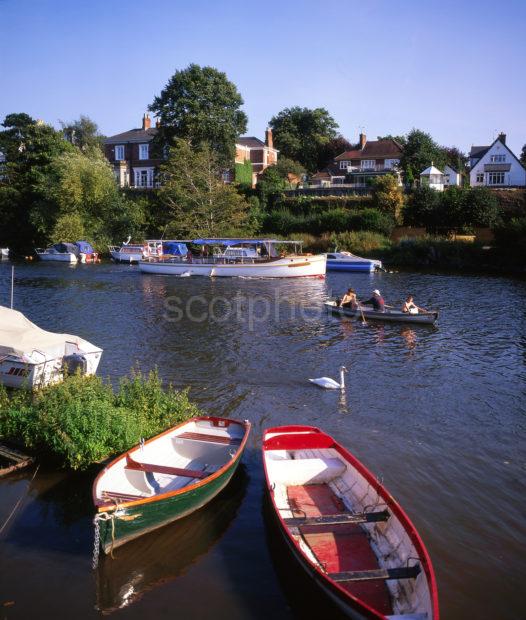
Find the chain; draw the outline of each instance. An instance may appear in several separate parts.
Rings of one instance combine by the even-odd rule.
[[[94,534],[94,544],[93,553],[92,568],[95,570],[98,566],[100,550],[100,521],[113,520],[114,516],[107,513],[101,513],[95,515],[93,521],[95,533]]]

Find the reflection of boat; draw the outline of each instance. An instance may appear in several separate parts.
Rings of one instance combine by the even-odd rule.
[[[101,358],[102,350],[78,336],[48,332],[35,325],[20,312],[0,306],[0,383],[9,387],[22,387],[30,389],[47,385],[61,380],[64,371],[73,372],[79,368],[83,374],[91,375],[95,373]]]
[[[149,258],[139,261],[140,271],[147,273],[173,275],[180,275],[187,272],[193,275],[212,277],[250,277],[267,278],[304,277],[308,276],[324,277],[326,270],[326,256],[304,254],[296,250],[301,247],[301,241],[284,241],[269,239],[226,239],[213,238],[209,239],[197,239],[190,242],[201,247],[203,252],[198,256],[194,256],[189,253],[184,256],[161,257]],[[285,255],[278,251],[278,247],[289,244],[295,245],[294,253]],[[212,248],[212,252],[208,254],[208,248]],[[227,248],[222,251],[216,248]]]
[[[203,506],[222,490],[230,480],[239,464],[250,430],[250,423],[214,417],[197,417],[170,429],[130,450],[111,462],[96,478],[93,485],[93,500],[97,510],[96,525],[99,529],[101,547],[106,552],[146,533],[183,517]]]
[[[47,261],[78,263],[79,248],[73,243],[58,243],[45,249],[36,248],[35,252],[40,260]]]
[[[0,248],[0,260],[4,258],[5,259],[9,258],[9,248]]]
[[[383,268],[381,260],[363,258],[348,252],[344,251],[342,252],[333,252],[327,254],[327,270],[353,272],[372,272]]]
[[[269,429],[264,433],[263,456],[267,488],[281,532],[297,560],[320,587],[349,617],[364,619],[396,618],[400,620],[439,620],[437,588],[431,561],[423,543],[405,512],[371,472],[343,447],[317,428],[306,426],[286,426]]]
[[[218,496],[200,510],[187,517],[129,543],[116,551],[113,559],[107,556],[101,557],[97,573],[97,608],[105,614],[132,604],[148,591],[181,575],[201,556],[209,551],[222,537],[233,522],[246,491],[247,479],[244,469],[240,467],[230,484]]]
[[[361,306],[361,308],[354,310],[350,308],[337,306],[336,301],[329,301],[324,303],[327,311],[337,315],[344,316],[353,317],[361,319],[363,314],[364,319],[368,319],[391,322],[403,322],[407,323],[433,325],[438,319],[439,314],[437,311],[433,312],[415,314],[407,313],[397,310],[392,310],[386,309],[384,312],[376,311],[366,306]]]

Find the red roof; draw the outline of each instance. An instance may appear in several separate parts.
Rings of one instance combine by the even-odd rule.
[[[394,139],[386,139],[388,140],[367,141],[363,149],[356,149],[351,151],[347,151],[335,157],[335,161],[355,159],[395,158],[400,158],[402,154],[402,148]]]

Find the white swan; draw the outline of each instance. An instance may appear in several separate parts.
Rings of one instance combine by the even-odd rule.
[[[316,385],[325,389],[339,389],[344,390],[345,388],[344,373],[348,371],[345,366],[341,366],[340,369],[340,383],[339,383],[332,379],[327,377],[323,377],[314,379],[309,379],[310,382]]]

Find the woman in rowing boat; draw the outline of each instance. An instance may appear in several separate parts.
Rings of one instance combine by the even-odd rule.
[[[342,299],[337,301],[337,305],[340,307],[345,307],[354,310],[358,308],[357,298],[355,290],[353,288],[349,288],[342,298]]]
[[[403,303],[402,312],[412,314],[417,314],[420,312],[427,313],[427,311],[419,307],[414,303],[412,295],[408,295],[404,304]]]

